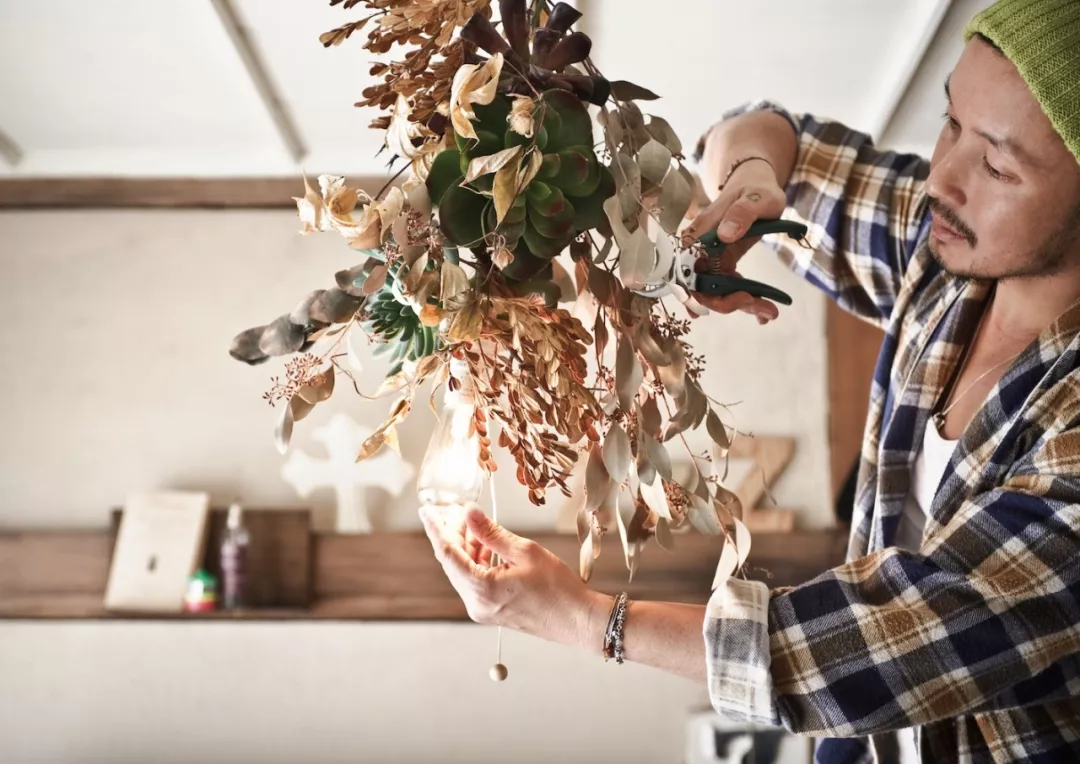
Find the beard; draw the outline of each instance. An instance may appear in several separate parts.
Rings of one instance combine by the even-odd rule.
[[[1072,264],[1080,248],[1080,204],[1079,202],[1061,226],[1050,232],[1042,243],[1015,259],[1014,263],[999,271],[972,263],[966,266],[946,263],[932,236],[928,240],[928,248],[932,256],[945,272],[955,277],[980,281],[1043,277],[1056,275]],[[937,199],[929,198],[929,209],[963,237],[973,251],[977,246],[978,238],[972,229],[963,222],[955,212]]]

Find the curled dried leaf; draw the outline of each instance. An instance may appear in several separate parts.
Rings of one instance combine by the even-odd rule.
[[[464,181],[471,182],[485,175],[496,172],[519,159],[523,150],[522,146],[516,146],[502,150],[490,155],[477,157],[470,161]]]
[[[377,454],[385,444],[386,436],[384,430],[379,430],[367,438],[362,445],[360,450],[356,458],[356,462],[361,462]]]
[[[739,564],[738,555],[733,545],[729,539],[725,539],[723,548],[720,556],[711,589],[715,590],[724,585],[727,581],[733,575]]]
[[[456,71],[451,87],[449,109],[451,121],[458,134],[469,139],[476,140],[477,136],[471,121],[476,118],[473,108],[473,104],[484,105],[490,104],[494,99],[503,63],[503,54],[497,53],[482,64],[464,64]]]
[[[447,260],[442,263],[440,270],[440,298],[445,309],[449,311],[458,310],[465,306],[470,301],[471,289],[468,276],[462,267]]]

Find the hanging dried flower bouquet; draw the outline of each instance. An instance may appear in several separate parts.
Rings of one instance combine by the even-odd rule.
[[[333,176],[323,176],[296,201],[305,232],[336,230],[365,261],[336,274],[336,286],[310,293],[292,312],[235,336],[230,354],[254,365],[274,356],[294,355],[267,398],[284,404],[276,435],[284,451],[294,424],[331,396],[338,375],[353,376],[342,360],[348,333],[365,332],[394,363],[375,396],[397,395],[387,420],[362,448],[358,460],[397,445],[396,426],[406,417],[421,386],[432,381],[432,396],[449,379],[448,359],[463,360],[477,395],[475,421],[481,466],[494,471],[489,427],[498,425],[498,445],[512,454],[531,503],[542,506],[552,485],[571,497],[567,482],[580,458],[587,459],[584,496],[578,518],[583,577],[588,578],[605,528],[617,526],[631,573],[649,537],[670,549],[673,530],[689,523],[700,532],[725,535],[729,569],[745,559],[749,536],[739,519],[738,498],[722,486],[709,457],[692,454],[683,433],[704,425],[722,458],[731,436],[699,383],[703,361],[684,341],[690,321],[672,316],[663,302],[632,290],[665,281],[690,311],[705,312],[672,278],[677,252],[695,246],[680,240],[677,232],[691,204],[695,181],[683,164],[682,145],[669,124],[637,106],[658,96],[632,83],[606,80],[589,59],[591,40],[572,28],[581,16],[570,4],[500,0],[497,24],[488,0],[333,0],[330,5],[360,6],[374,13],[322,35],[324,45],[338,45],[370,25],[365,48],[379,54],[403,45],[404,57],[371,68],[382,82],[367,89],[360,104],[384,111],[371,126],[385,132],[385,147],[403,166],[404,179],[371,197]],[[677,483],[667,447],[680,440],[694,469]],[[573,278],[555,257],[568,250]]]

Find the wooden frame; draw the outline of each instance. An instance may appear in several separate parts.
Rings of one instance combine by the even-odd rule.
[[[199,615],[145,616],[150,619],[299,620],[462,621],[468,618],[463,605],[434,558],[427,537],[420,533],[379,533],[368,535],[312,534],[312,601],[308,608],[270,608]],[[130,619],[142,617],[106,613],[102,605],[112,549],[110,530],[0,532],[0,619]],[[618,539],[607,537],[589,586],[611,594],[626,590],[632,597],[675,602],[706,603],[721,548],[719,537],[682,533],[675,538],[676,551],[670,554],[651,543],[630,583]],[[838,531],[812,531],[755,536],[748,564],[750,575],[778,586],[799,584],[842,562],[846,535]],[[576,569],[580,545],[574,535],[544,533],[531,536]]]
[[[223,209],[266,208],[295,209],[294,197],[303,197],[303,178],[296,176],[280,178],[230,178],[208,179],[182,178],[46,178],[0,180],[0,209],[61,209],[160,208],[175,209],[198,208]],[[349,179],[349,183],[373,194],[390,179],[382,176],[362,176]],[[315,176],[309,176],[309,182],[315,185]]]

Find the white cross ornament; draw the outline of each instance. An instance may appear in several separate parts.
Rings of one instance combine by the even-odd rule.
[[[300,496],[305,498],[318,488],[333,488],[336,494],[336,531],[342,533],[371,533],[373,529],[365,505],[364,488],[378,487],[398,498],[412,481],[415,473],[414,467],[386,446],[375,456],[357,464],[356,457],[362,445],[373,432],[357,424],[348,414],[337,412],[327,424],[313,431],[313,437],[325,446],[328,458],[322,459],[314,458],[301,451],[294,451],[282,469],[282,477],[295,488]]]

